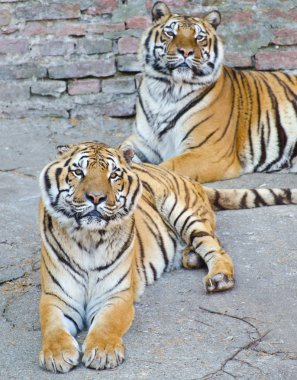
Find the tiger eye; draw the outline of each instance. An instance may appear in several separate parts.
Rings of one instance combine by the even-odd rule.
[[[77,169],[72,172],[75,174],[75,175],[80,177],[83,176],[84,173],[83,172],[81,169]]]
[[[110,175],[110,178],[113,179],[114,179],[118,176],[116,172],[112,172]]]
[[[198,36],[196,38],[197,41],[201,41],[206,37],[202,35]]]
[[[172,32],[166,32],[167,35],[171,37],[174,37],[176,35]]]

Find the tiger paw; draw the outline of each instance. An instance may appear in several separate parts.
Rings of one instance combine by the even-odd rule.
[[[39,355],[39,363],[40,367],[55,373],[58,372],[63,372],[61,373],[69,372],[71,369],[79,364],[79,359],[80,355],[79,346],[75,339],[68,333],[63,331],[64,332],[54,333],[50,334],[50,338],[44,339],[43,348]]]
[[[230,289],[234,287],[234,279],[232,275],[227,275],[222,273],[218,273],[214,275],[207,275],[204,280],[205,285],[207,293],[208,292],[213,292],[224,291]]]
[[[116,367],[121,364],[124,360],[124,347],[120,338],[112,341],[97,339],[95,344],[90,342],[93,340],[87,337],[85,342],[83,346],[83,350],[84,354],[82,360],[86,367],[92,368],[97,370],[100,369],[111,369]]]
[[[183,252],[182,255],[182,263],[184,268],[189,269],[197,269],[202,268],[205,264],[205,263],[199,254],[196,253],[192,247],[186,247]]]

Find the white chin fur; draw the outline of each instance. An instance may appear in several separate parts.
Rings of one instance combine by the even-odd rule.
[[[191,69],[187,68],[177,68],[172,71],[172,76],[173,80],[177,82],[186,81],[191,81],[193,78],[193,73]]]
[[[93,230],[104,229],[106,226],[106,221],[97,219],[99,220],[94,219],[90,220],[90,219],[86,217],[87,218],[82,218],[80,221],[80,226],[85,229],[88,230]]]

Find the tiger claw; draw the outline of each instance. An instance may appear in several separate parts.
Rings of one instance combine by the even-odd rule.
[[[226,275],[222,273],[218,273],[209,278],[206,277],[205,282],[206,291],[210,293],[221,291],[224,291],[230,289],[235,286],[234,285],[234,279],[233,277],[229,277]]]

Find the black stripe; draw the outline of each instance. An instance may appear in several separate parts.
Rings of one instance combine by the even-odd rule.
[[[73,306],[71,305],[63,299],[58,295],[52,292],[49,292],[44,289],[41,291],[46,295],[52,296],[55,297],[62,302],[68,307],[72,310],[76,312],[83,321],[82,315],[81,317],[80,311]],[[54,304],[52,305],[60,309],[57,305]]]
[[[231,77],[228,71],[226,71],[226,72],[229,77],[230,83],[231,83],[232,93],[232,102],[230,106],[231,111],[227,122],[222,134],[214,143],[215,144],[222,140],[232,123],[231,122],[233,114],[234,108],[234,98],[235,96],[234,91],[235,93],[234,85],[234,81]],[[233,77],[237,81],[236,77],[236,73],[233,69],[232,71]],[[237,128],[237,123],[236,126]],[[237,83],[238,85],[238,82]]]
[[[215,207],[219,210],[225,210],[225,207],[220,204],[220,194],[219,190],[214,189],[215,196],[213,202],[214,207]]]
[[[133,225],[130,231],[128,238],[122,246],[119,251],[115,259],[109,263],[103,266],[100,266],[94,269],[94,270],[98,271],[102,271],[107,269],[111,266],[118,260],[120,259],[120,258],[130,247],[133,241],[134,235],[133,230],[134,226],[134,222]]]
[[[43,263],[45,268],[47,272],[54,284],[56,284],[63,292],[67,297],[73,300],[74,300],[65,290],[62,286],[61,284],[56,277],[55,277],[46,264],[45,260],[43,260]]]
[[[278,102],[276,97],[270,86],[267,82],[264,76],[263,78],[263,82],[265,85],[272,103],[272,108],[274,113],[275,119],[275,125],[277,130],[278,138],[278,144],[279,152],[278,157],[267,165],[263,170],[264,171],[269,171],[270,168],[279,161],[283,158],[284,152],[287,142],[287,138],[286,133],[281,123],[280,115],[279,111]]]
[[[158,278],[156,269],[155,268],[152,263],[149,263],[151,269],[153,274],[154,280],[155,281],[157,281]]]
[[[78,275],[82,276],[75,268],[74,270],[73,264],[75,264],[79,271],[83,273],[87,278],[88,274],[86,270],[85,270],[78,264],[74,261],[71,262],[71,260],[62,247],[60,243],[56,237],[53,230],[52,218],[45,210],[45,213],[44,220],[47,216],[47,220],[48,224],[47,224],[49,232],[51,233],[51,236],[56,244],[61,254],[54,248],[52,244],[51,245],[47,239],[47,241],[53,250],[53,252],[58,256],[56,257],[60,260]],[[44,232],[46,236],[46,228],[44,223]]]
[[[202,142],[197,145],[189,147],[189,149],[195,149],[200,147],[206,143],[220,128],[218,126],[218,128],[209,134]]]
[[[163,130],[159,132],[158,137],[160,138],[170,130],[175,127],[175,126],[177,122],[183,115],[194,107],[208,95],[215,86],[216,83],[213,83],[204,91],[195,98],[189,102],[186,106],[182,108]]]
[[[136,235],[139,243],[140,251],[140,257],[142,269],[142,273],[144,274],[145,282],[146,285],[148,285],[148,281],[147,277],[146,270],[144,263],[144,249],[142,240],[140,236],[140,234],[136,226]]]
[[[175,198],[174,204],[173,205],[167,217],[169,219],[172,213],[178,202],[178,198],[176,194],[173,194]]]
[[[289,189],[279,189],[284,193],[282,194],[276,194],[273,189],[268,189],[271,194],[273,195],[275,204],[278,205],[283,205],[292,203],[291,190]]]
[[[204,259],[205,263],[208,263],[209,260],[211,260],[211,257],[208,261],[206,258],[207,256],[216,252],[215,250],[210,250],[212,251],[208,251],[204,256],[203,254],[203,261]]]
[[[62,311],[65,317],[66,318],[72,322],[75,326],[76,330],[77,333],[80,329],[76,321],[71,317],[63,312],[63,309]]]
[[[179,219],[184,213],[188,211],[188,207],[185,207],[179,214],[176,218],[173,223],[173,226],[176,227],[176,225]]]
[[[211,114],[211,115],[207,117],[201,121],[197,124],[195,125],[191,128],[189,130],[186,134],[181,141],[181,142],[185,141],[192,132],[194,130],[203,123],[211,118],[214,114]]]
[[[169,262],[168,256],[165,247],[163,238],[158,228],[158,227],[157,223],[153,220],[152,216],[145,210],[141,207],[139,207],[139,209],[144,215],[145,213],[146,218],[148,218],[151,224],[156,228],[157,232],[157,233],[154,232],[151,227],[149,223],[148,224],[146,220],[144,220],[144,222],[154,237],[156,239],[162,254],[165,266],[164,271],[168,268]]]
[[[266,144],[264,136],[264,131],[265,127],[263,123],[262,122],[261,129],[261,140],[260,138],[261,146],[261,156],[258,163],[254,168],[254,171],[257,171],[261,165],[263,165],[266,161],[267,157],[266,150]]]
[[[248,208],[247,201],[248,196],[248,192],[244,192],[246,193],[242,196],[240,203],[240,209],[244,209]]]
[[[214,37],[214,45],[213,49],[215,58],[216,59],[218,55],[218,40],[215,34]]]
[[[194,230],[190,235],[190,238],[191,244],[195,238],[200,238],[212,236],[207,232],[205,231],[198,231]]]
[[[205,221],[207,220],[203,219],[205,220],[196,219],[196,218],[190,222],[188,226],[187,225],[188,222],[190,218],[194,217],[194,215],[193,214],[188,216],[183,224],[183,225],[179,232],[180,236],[183,236],[184,232],[184,230],[186,227],[188,231],[189,229],[193,224],[198,223]]]
[[[267,202],[262,198],[257,190],[253,189],[251,189],[251,191],[255,196],[254,202],[256,207],[266,206],[267,204]]]

